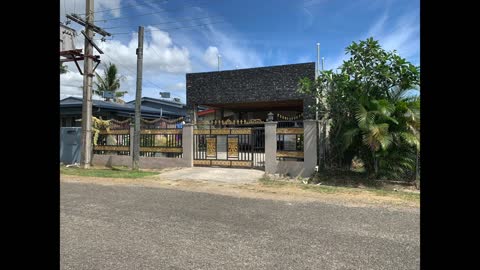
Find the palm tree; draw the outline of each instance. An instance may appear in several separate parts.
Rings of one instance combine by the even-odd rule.
[[[364,161],[372,160],[369,167],[373,169],[375,176],[382,175],[397,178],[402,176],[413,170],[416,162],[416,154],[419,150],[420,144],[420,102],[418,97],[409,97],[405,96],[406,90],[397,90],[392,91],[389,99],[375,100],[369,101],[361,97],[355,115],[356,122],[355,127],[349,129],[343,134],[345,142],[344,147],[346,149],[352,145],[355,141],[363,145],[369,151],[363,151],[363,157]]]
[[[97,82],[94,82],[95,88],[93,91],[96,94],[102,96],[104,92],[114,92],[114,99],[125,96],[124,95],[128,91],[119,91],[120,87],[120,81],[124,79],[123,75],[119,77],[117,68],[114,64],[110,63],[105,66],[104,74],[103,79],[97,72],[96,75]],[[106,101],[110,101],[110,98],[106,98]]]

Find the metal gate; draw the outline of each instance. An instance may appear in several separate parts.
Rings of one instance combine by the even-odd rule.
[[[194,166],[200,166],[240,167],[264,169],[265,157],[265,132],[264,127],[250,127],[246,128],[222,128],[194,129]]]
[[[81,127],[62,127],[60,130],[60,162],[65,164],[69,164],[80,163],[81,141]]]

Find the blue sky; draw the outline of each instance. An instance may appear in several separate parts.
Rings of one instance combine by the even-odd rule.
[[[135,91],[137,32],[139,24],[145,26],[144,67],[143,96],[159,98],[159,91],[170,91],[173,97],[179,97],[185,103],[185,74],[191,72],[205,72],[217,70],[217,54],[221,55],[221,70],[310,62],[316,61],[316,42],[321,44],[321,57],[325,58],[325,69],[337,69],[346,58],[344,50],[352,41],[358,41],[373,36],[388,50],[397,50],[400,55],[416,65],[420,65],[420,23],[419,0],[307,0],[301,1],[283,0],[121,0],[95,0],[95,23],[114,35],[102,43],[99,35],[95,36],[99,45],[105,52],[101,57],[102,63],[113,62],[118,66],[120,74],[126,76],[121,87],[129,93],[124,97],[128,101],[134,99]],[[72,95],[81,97],[82,78],[73,64],[69,63],[70,72],[61,76],[61,98]],[[60,0],[60,21],[65,22],[65,13],[85,14],[85,0]],[[76,38],[76,48],[83,48],[83,40],[81,35]],[[80,31],[81,27],[72,22],[70,26]],[[97,71],[102,72],[101,64]]]

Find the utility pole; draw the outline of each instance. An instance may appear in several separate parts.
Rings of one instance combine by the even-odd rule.
[[[89,168],[92,160],[92,80],[94,75],[94,71],[100,62],[99,56],[93,55],[93,48],[99,51],[100,54],[104,54],[93,41],[93,36],[95,32],[103,36],[110,36],[112,35],[94,24],[94,0],[86,0],[86,7],[85,12],[86,16],[86,20],[75,14],[66,15],[67,18],[85,27],[85,31],[81,33],[85,36],[84,49],[84,55],[82,55],[78,52],[71,55],[71,60],[67,59],[64,61],[74,61],[81,74],[83,74],[83,93],[82,110],[82,137],[81,141],[82,145],[81,152],[81,159],[80,163],[82,168]],[[78,65],[77,60],[84,60],[84,69],[83,73]],[[98,64],[93,68],[93,60]]]
[[[86,0],[86,18],[87,22],[85,25],[85,29],[86,35],[84,48],[85,52],[84,65],[83,91],[82,116],[82,138],[81,161],[81,167],[86,169],[90,167],[92,155],[92,84],[93,74],[92,70],[93,64],[93,46],[90,42],[93,38],[93,31],[91,25],[94,25],[94,0]]]
[[[139,26],[138,35],[138,47],[136,52],[137,56],[137,72],[136,91],[135,112],[134,135],[133,141],[134,145],[133,146],[133,163],[132,167],[135,171],[139,169],[140,144],[140,129],[141,107],[142,83],[143,59],[143,50],[144,30],[144,26]]]
[[[220,71],[221,56],[220,54],[217,55],[218,67],[218,71]]]
[[[317,43],[317,63],[316,68],[315,79],[316,81],[319,75],[320,61],[320,43]],[[315,120],[319,121],[318,103],[319,104],[318,94],[317,92],[316,99],[316,111]],[[318,88],[317,91],[318,93]]]
[[[317,145],[317,168],[320,168],[320,166],[323,166],[323,162],[322,157],[323,159],[322,151],[324,147],[322,147],[322,143],[324,142],[322,139],[320,132],[321,131],[320,127],[319,118],[319,103],[318,92],[319,90],[317,85],[316,94],[316,109],[315,114],[317,137],[316,135]],[[320,63],[320,43],[317,43],[317,62],[315,72],[315,80],[316,82],[318,78],[320,74],[319,75]]]
[[[324,69],[324,60],[325,60],[323,56],[322,58],[322,67],[321,65],[322,72]]]

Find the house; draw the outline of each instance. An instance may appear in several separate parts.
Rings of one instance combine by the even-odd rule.
[[[316,113],[309,108],[316,101],[309,96],[298,92],[299,80],[306,77],[314,81],[315,75],[315,62],[305,63],[232,70],[186,74],[187,110],[192,112],[191,116],[194,121],[206,117],[218,120],[250,120],[255,119],[266,120],[270,111],[277,119],[313,119]],[[204,106],[211,110],[200,112],[198,108]]]
[[[216,110],[214,109],[205,109],[197,112],[197,121],[201,121],[206,122],[213,120],[215,120]]]
[[[177,118],[186,115],[186,104],[181,103],[179,99],[174,99],[173,101],[164,99],[159,99],[148,97],[141,97],[141,104],[142,108],[150,108],[156,110],[162,117],[171,118]],[[135,100],[130,101],[125,104],[135,105]]]
[[[173,119],[185,116],[185,104],[175,101],[169,101],[144,97],[142,100],[141,112],[142,118],[150,120],[160,118]],[[114,119],[122,121],[134,117],[135,109],[135,103],[134,101],[123,104],[98,100],[92,100],[92,112],[93,116],[104,119]],[[80,127],[81,123],[77,120],[81,119],[82,113],[82,98],[74,97],[67,97],[67,98],[60,100],[60,127]]]

